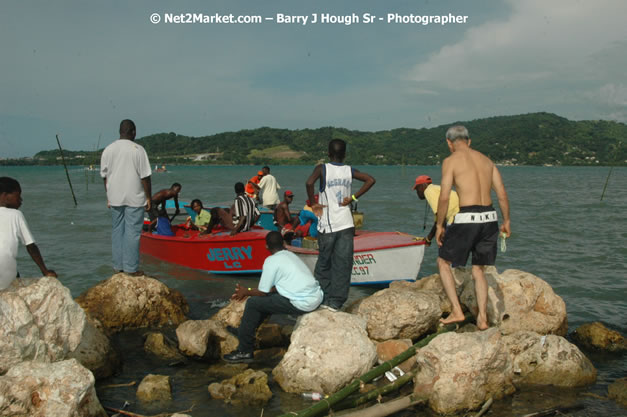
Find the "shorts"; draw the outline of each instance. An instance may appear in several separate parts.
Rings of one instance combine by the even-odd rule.
[[[149,211],[148,212],[149,218],[151,222],[159,217],[158,210],[158,204],[153,201],[151,201],[151,207]]]
[[[446,228],[443,244],[439,251],[439,257],[458,266],[465,266],[469,255],[472,251],[472,265],[495,265],[497,249],[497,241],[499,232],[496,212],[492,206],[467,206],[460,208],[460,212],[456,215],[453,223]]]

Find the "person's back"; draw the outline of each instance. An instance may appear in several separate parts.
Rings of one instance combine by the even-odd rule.
[[[142,187],[141,178],[150,176],[150,166],[145,151],[141,146],[130,140],[122,139],[118,139],[106,147],[101,157],[101,175],[107,179],[107,195],[110,206],[125,206],[142,207],[145,203],[144,187]]]
[[[453,181],[460,200],[460,206],[489,206],[493,203],[491,197],[492,179],[494,164],[490,159],[481,153],[470,148],[457,150],[449,157],[453,173]]]

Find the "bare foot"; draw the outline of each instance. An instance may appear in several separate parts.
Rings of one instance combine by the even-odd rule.
[[[465,316],[461,313],[455,314],[456,313],[451,313],[450,315],[445,318],[441,318],[440,321],[441,324],[444,325],[462,322],[465,320]]]
[[[478,329],[481,330],[485,330],[489,328],[489,325],[486,318],[484,318],[478,317],[477,320],[476,324]]]

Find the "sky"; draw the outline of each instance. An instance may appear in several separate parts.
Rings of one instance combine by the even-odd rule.
[[[627,0],[418,0],[410,1],[242,0],[162,1],[158,0],[62,1],[3,0],[0,16],[0,49],[2,56],[0,79],[0,158],[29,156],[56,147],[55,133],[59,135],[65,149],[94,150],[118,138],[119,121],[128,117],[136,122],[138,138],[163,131],[198,136],[265,126],[294,129],[334,126],[367,131],[438,126],[478,118],[546,111],[574,120],[613,120],[627,123]],[[259,16],[262,23],[174,23],[175,17],[191,13],[203,19],[216,15]],[[309,17],[307,23],[280,23],[277,15]],[[434,16],[461,16],[460,23],[443,23]],[[320,23],[322,16],[337,19],[337,23]],[[399,15],[402,21],[388,21],[388,14]],[[366,23],[365,15],[376,16],[374,22]]]

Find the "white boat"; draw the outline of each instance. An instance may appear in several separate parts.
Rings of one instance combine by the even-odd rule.
[[[398,232],[377,232],[357,230],[354,240],[353,269],[351,279],[351,285],[381,285],[400,280],[415,281],[418,275],[424,254],[425,240],[417,240],[414,236]],[[318,258],[319,250],[289,245],[286,247],[299,256],[313,273]]]

